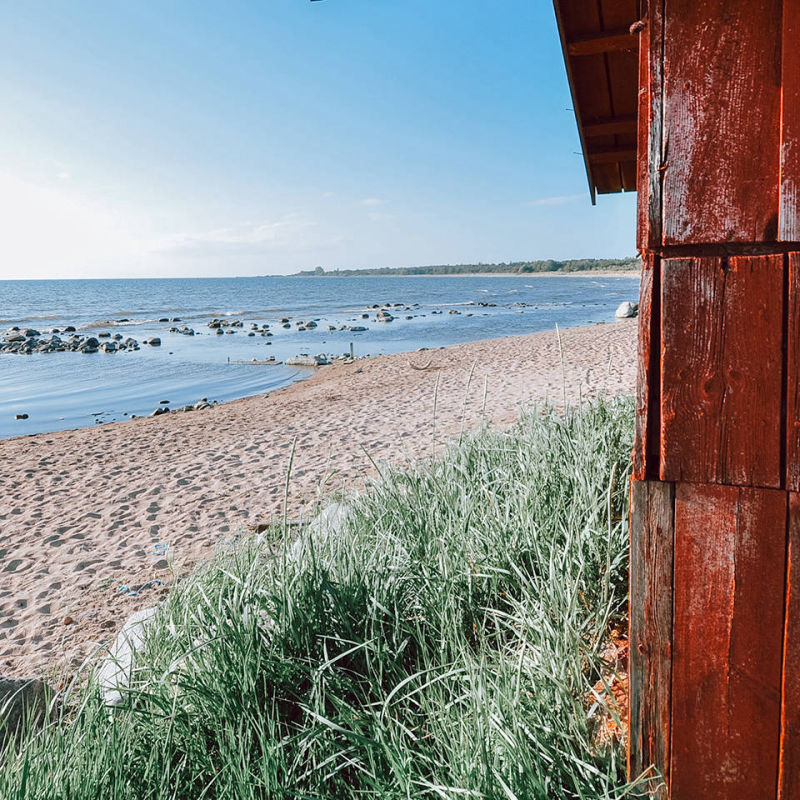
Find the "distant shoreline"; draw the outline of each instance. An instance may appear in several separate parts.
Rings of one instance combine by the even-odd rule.
[[[388,277],[399,276],[406,277],[429,276],[449,277],[471,275],[480,277],[499,275],[529,276],[547,274],[573,275],[578,274],[588,275],[596,273],[605,274],[628,272],[638,274],[641,270],[641,260],[637,257],[630,258],[590,258],[566,260],[547,259],[512,262],[444,264],[398,267],[371,267],[360,269],[329,269],[319,266],[312,270],[302,270],[285,277]]]
[[[385,278],[452,278],[475,277],[489,278],[494,277],[516,277],[521,278],[544,277],[640,277],[641,269],[619,270],[588,270],[576,271],[556,270],[550,271],[522,273],[518,272],[475,272],[453,273],[377,273],[365,270],[363,274],[358,274],[354,271],[345,274],[327,273],[321,275],[297,273],[279,277],[317,278],[321,279],[343,277],[349,278],[356,277]]]

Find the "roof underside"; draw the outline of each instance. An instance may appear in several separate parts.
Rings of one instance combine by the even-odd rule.
[[[554,0],[555,9],[593,203],[597,194],[636,190],[637,105],[638,77],[638,35],[630,33],[631,25],[639,20],[639,0]]]

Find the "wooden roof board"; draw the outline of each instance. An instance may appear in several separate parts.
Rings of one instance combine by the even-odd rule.
[[[630,26],[639,19],[639,0],[553,0],[583,153],[592,202],[601,194],[636,190],[636,161],[638,89],[638,37],[630,32]]]

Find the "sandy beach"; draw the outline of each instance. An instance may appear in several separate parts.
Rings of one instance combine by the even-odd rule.
[[[249,397],[204,410],[0,441],[0,674],[9,677],[43,676],[61,680],[105,644],[133,611],[154,604],[175,580],[252,525],[282,515],[286,472],[293,443],[295,450],[288,514],[297,520],[321,498],[340,488],[355,489],[376,472],[371,462],[401,465],[441,450],[448,438],[488,421],[498,426],[514,422],[520,406],[547,399],[561,405],[565,391],[569,403],[597,396],[633,392],[635,378],[636,320],[562,330],[563,362],[556,332],[476,342],[442,349],[378,357],[320,368],[309,379],[264,396]],[[133,594],[143,583],[161,580]]]

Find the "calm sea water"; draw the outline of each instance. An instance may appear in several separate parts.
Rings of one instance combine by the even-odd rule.
[[[158,335],[163,346],[113,354],[58,353],[23,355],[0,353],[0,438],[93,425],[150,413],[163,399],[173,407],[205,398],[221,401],[271,391],[307,376],[310,370],[284,366],[255,366],[228,362],[276,357],[279,361],[300,353],[343,354],[353,342],[356,356],[407,351],[491,338],[610,321],[619,302],[638,299],[638,277],[486,276],[426,277],[278,278],[0,281],[0,333],[15,325],[45,332],[72,324],[84,335],[107,330],[140,340]],[[419,304],[411,311],[395,311],[396,321],[387,324],[360,319],[374,303]],[[244,320],[245,326],[232,335],[218,336],[205,325],[213,317]],[[283,329],[277,321],[282,317],[317,321],[318,328],[301,332]],[[162,317],[178,318],[198,333],[194,338],[167,332],[174,323],[158,322]],[[270,324],[273,338],[247,337],[249,323]],[[328,331],[327,325],[365,325],[367,332]],[[27,421],[14,420],[17,413],[28,413]],[[495,307],[481,307],[477,303],[493,303]]]

